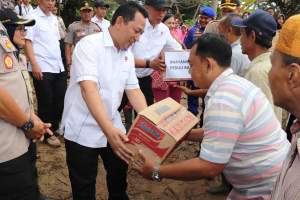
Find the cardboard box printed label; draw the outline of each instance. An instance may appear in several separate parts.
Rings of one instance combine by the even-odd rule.
[[[173,51],[171,52],[165,52],[165,58],[166,70],[165,74],[164,81],[176,81],[187,80],[191,80],[191,74],[189,73],[190,67],[188,60],[189,58],[189,51]]]
[[[192,114],[184,107],[172,99],[168,98],[152,105],[140,113],[135,120],[133,125],[130,130],[128,134],[129,140],[130,140],[127,146],[136,153],[137,153],[139,149],[143,151],[143,153],[152,158],[156,164],[160,164],[171,152],[174,148],[193,127],[198,123],[199,119]]]

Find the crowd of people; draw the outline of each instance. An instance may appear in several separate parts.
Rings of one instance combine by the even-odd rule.
[[[230,191],[227,200],[259,199],[266,200],[295,200],[300,198],[299,169],[300,157],[300,110],[298,99],[300,95],[300,15],[294,15],[287,19],[281,13],[275,14],[274,8],[258,9],[252,12],[242,11],[240,0],[222,0],[219,6],[220,12],[219,16],[212,7],[204,6],[199,9],[196,23],[189,28],[179,16],[170,12],[171,6],[164,0],[145,0],[144,5],[131,1],[121,5],[115,10],[110,21],[105,18],[110,7],[108,3],[98,0],[92,5],[88,2],[83,2],[79,11],[81,20],[71,23],[67,28],[59,15],[55,0],[38,0],[37,8],[33,8],[29,0],[2,0],[0,7],[0,200],[29,200],[50,199],[39,193],[36,164],[37,152],[36,142],[43,141],[53,148],[61,146],[60,133],[64,138],[67,165],[74,200],[94,200],[99,156],[102,158],[106,173],[106,180],[109,200],[129,200],[127,192],[127,172],[129,164],[145,178],[157,181],[166,178],[186,181],[222,176],[221,187],[208,189],[213,193]],[[135,115],[154,103],[169,97],[181,104],[183,100],[182,93],[186,94],[188,110],[201,119],[199,124],[187,134],[186,140],[198,142],[200,146],[199,157],[169,164],[156,165],[144,152],[139,152],[142,161],[133,159],[137,156],[125,145],[129,140],[126,134]],[[188,50],[191,77],[190,81],[164,81],[166,67],[164,52]],[[288,126],[284,119],[285,113],[290,113]],[[121,114],[123,110],[126,124],[122,123]]]

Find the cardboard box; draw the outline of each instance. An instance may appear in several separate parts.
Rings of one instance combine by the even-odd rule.
[[[199,119],[189,112],[185,107],[181,105],[171,98],[168,98],[152,105],[143,111],[139,113],[132,126],[128,134],[129,140],[130,140],[127,146],[136,153],[139,149],[143,151],[144,154],[150,157],[154,160],[156,164],[160,164],[171,152],[174,148],[194,126],[198,123]]]

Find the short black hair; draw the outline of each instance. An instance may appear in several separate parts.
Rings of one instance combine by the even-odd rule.
[[[288,54],[283,53],[279,51],[282,56],[282,60],[285,65],[290,65],[288,64],[296,63],[300,65],[300,58],[288,55]]]
[[[133,1],[130,1],[118,7],[116,11],[114,13],[112,17],[111,23],[113,26],[116,22],[116,19],[120,16],[122,16],[124,19],[125,23],[129,22],[130,21],[134,20],[136,12],[140,12],[146,19],[148,16],[148,14],[146,10],[139,4]]]
[[[204,57],[210,57],[214,59],[219,65],[220,67],[227,68],[231,65],[232,50],[231,46],[228,42],[225,37],[219,34],[213,33],[206,33],[200,36],[200,37],[194,45],[198,45],[196,47],[196,55],[203,58]]]
[[[247,36],[248,36],[253,32],[255,32],[255,43],[263,47],[268,49],[272,47],[272,45],[273,37],[267,37],[261,36],[259,35],[257,30],[255,30],[255,28],[250,27],[246,27],[245,30]]]
[[[227,15],[221,20],[220,24],[221,23],[222,26],[223,24],[226,28],[230,28],[231,27],[234,33],[234,35],[239,36],[241,35],[240,27],[239,27],[232,25],[232,23],[233,19],[237,18],[241,18],[240,15],[233,13],[231,13]]]

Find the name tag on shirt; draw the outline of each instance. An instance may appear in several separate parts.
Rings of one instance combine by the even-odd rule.
[[[187,80],[191,80],[190,67],[188,60],[189,58],[189,51],[171,51],[169,52],[165,52],[165,57],[166,71],[164,79],[164,81],[176,81]]]

